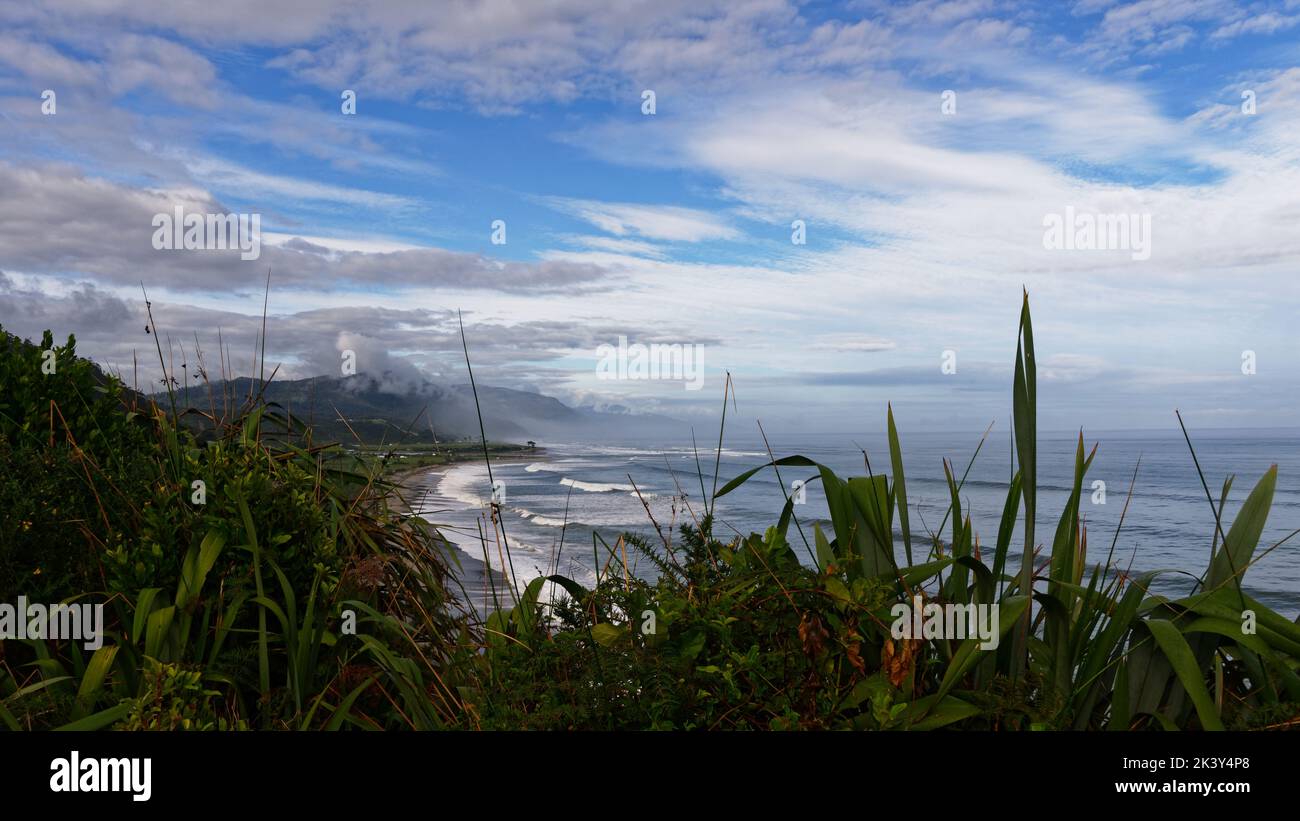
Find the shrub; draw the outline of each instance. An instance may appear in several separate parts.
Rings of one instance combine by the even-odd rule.
[[[224,417],[191,410],[169,413],[75,357],[74,340],[56,350],[55,374],[40,373],[41,349],[8,338],[0,350],[0,459],[0,513],[6,526],[0,536],[0,594],[54,602],[75,598],[106,604],[109,641],[88,660],[77,642],[30,640],[0,644],[0,720],[9,727],[166,728],[397,726],[443,726],[460,718],[455,675],[444,667],[457,654],[465,619],[447,589],[446,552],[438,534],[393,506],[392,487],[339,447],[313,445],[310,431],[256,396]],[[360,698],[375,685],[423,703],[422,710],[399,710],[391,700]],[[343,632],[345,609],[356,631]],[[427,683],[411,690],[413,676]]]
[[[803,456],[785,457],[735,478],[716,494],[723,497],[761,469],[814,468],[826,494],[832,527],[826,534],[817,526],[806,543],[814,568],[801,566],[790,544],[791,500],[768,531],[723,543],[711,537],[708,514],[698,530],[686,526],[679,547],[651,545],[629,534],[623,540],[652,558],[661,573],[654,584],[637,580],[623,567],[621,550],[608,550],[611,570],[590,591],[556,575],[568,595],[547,616],[531,586],[511,612],[490,618],[483,667],[493,686],[473,702],[485,726],[674,728],[1037,729],[1225,728],[1293,725],[1300,714],[1300,626],[1247,596],[1240,581],[1255,559],[1276,483],[1276,466],[1258,480],[1228,531],[1215,533],[1213,558],[1186,596],[1172,599],[1147,593],[1155,573],[1131,577],[1106,561],[1088,565],[1086,527],[1079,513],[1083,482],[1093,456],[1078,438],[1072,490],[1043,563],[1034,563],[1036,503],[1035,364],[1027,295],[1022,311],[1014,387],[1018,472],[1011,482],[993,549],[982,553],[960,501],[962,484],[946,462],[952,534],[930,533],[925,558],[914,562],[901,449],[891,410],[887,418],[893,475],[843,478]],[[1001,641],[986,649],[979,638],[893,636],[894,609],[918,596],[931,605],[997,605]],[[1028,525],[1019,569],[1009,565],[1010,541],[1021,506]],[[645,611],[656,615],[656,631],[648,634],[636,629]],[[1241,629],[1248,610],[1259,624],[1254,633]],[[900,537],[908,561],[895,557]]]
[[[146,423],[127,406],[131,400],[121,383],[75,355],[75,338],[70,336],[65,346],[55,347],[47,330],[39,347],[0,331],[0,464],[5,468],[0,473],[0,600],[12,601],[19,595],[54,602],[73,592],[102,588],[101,562],[107,542],[125,538],[135,529],[132,505],[149,496],[149,484],[156,472]]]

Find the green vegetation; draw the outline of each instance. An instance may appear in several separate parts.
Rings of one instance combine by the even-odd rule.
[[[387,477],[395,480],[405,474],[425,468],[443,466],[466,461],[483,459],[484,446],[481,442],[467,441],[454,441],[434,444],[417,442],[385,445],[349,444],[344,446],[347,453],[357,456],[367,468],[378,469]],[[535,446],[508,443],[487,442],[487,449],[493,458],[519,457],[540,452]]]
[[[85,728],[838,729],[1252,729],[1300,727],[1300,626],[1247,596],[1240,579],[1272,547],[1259,545],[1276,483],[1276,467],[1257,480],[1233,522],[1218,522],[1211,558],[1188,595],[1173,599],[1149,592],[1157,572],[1133,576],[1114,562],[1115,542],[1098,562],[1078,509],[1094,452],[1079,436],[1072,491],[1045,544],[1037,540],[1036,399],[1033,338],[1027,296],[1020,319],[1013,391],[1016,462],[993,549],[979,539],[960,500],[964,475],[945,462],[952,503],[938,533],[922,538],[910,526],[900,438],[889,411],[890,472],[845,478],[801,455],[782,458],[726,482],[679,533],[594,543],[601,572],[592,590],[561,576],[548,577],[560,593],[544,598],[544,579],[534,579],[483,621],[462,608],[450,552],[430,524],[400,513],[380,450],[358,457],[336,445],[322,445],[276,405],[253,400],[226,414],[188,412],[186,425],[75,358],[73,348],[7,342],[0,357],[4,474],[0,492],[0,599],[91,600],[107,605],[108,639],[91,655],[72,641],[6,640],[0,658],[0,721],[11,728]],[[767,532],[724,540],[713,534],[713,505],[760,470],[811,472],[825,489],[832,526],[806,532],[789,499]],[[971,638],[893,637],[896,608],[919,596],[932,605],[998,605],[1000,642],[992,649]],[[629,550],[650,557],[659,571],[655,581],[638,580],[627,567]],[[1220,521],[1233,483],[1229,478],[1207,504]],[[1010,548],[1022,512],[1024,558],[1016,565]],[[42,350],[55,350],[57,377],[41,374]],[[206,482],[206,502],[194,503],[192,482]]]
[[[4,388],[0,416],[5,479],[0,495],[5,525],[0,532],[0,601],[93,602],[105,606],[105,645],[91,654],[77,641],[8,640],[0,644],[0,721],[12,729],[70,727],[302,728],[458,727],[464,720],[459,694],[440,674],[470,645],[467,618],[449,592],[447,552],[435,530],[389,506],[393,485],[337,445],[319,445],[278,407],[253,399],[225,414],[186,410],[181,419],[74,356],[74,343],[54,349],[48,334],[40,347],[6,337],[0,367]],[[53,350],[54,373],[41,370]],[[232,405],[211,397],[213,409]]]

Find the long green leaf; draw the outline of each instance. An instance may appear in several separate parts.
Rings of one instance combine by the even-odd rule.
[[[1211,564],[1206,582],[1207,589],[1213,591],[1231,582],[1234,588],[1238,586],[1258,543],[1269,514],[1277,480],[1277,465],[1273,465],[1258,482],[1243,505],[1226,536],[1223,544]]]
[[[73,719],[82,718],[93,704],[97,693],[110,671],[118,650],[117,645],[108,645],[99,648],[90,660],[82,677],[77,694],[77,705],[73,712]]]
[[[1162,619],[1148,619],[1145,623],[1162,651],[1172,666],[1181,684],[1193,702],[1203,727],[1208,730],[1223,730],[1223,725],[1205,684],[1203,671],[1199,668],[1190,647],[1180,631],[1172,622]]]
[[[124,702],[116,706],[93,714],[56,728],[54,731],[79,732],[99,730],[109,726],[126,716],[131,706],[130,702]]]
[[[892,403],[887,408],[887,421],[891,466],[893,473],[894,497],[898,512],[900,527],[904,543],[906,559],[909,566],[913,564],[913,559],[906,488],[900,441],[892,412]]]

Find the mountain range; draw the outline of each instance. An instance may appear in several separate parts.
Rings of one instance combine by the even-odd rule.
[[[312,425],[319,437],[374,444],[399,439],[416,442],[445,441],[478,437],[480,432],[473,391],[469,385],[442,385],[427,381],[399,393],[378,379],[358,375],[343,377],[319,376],[296,380],[271,380],[264,389],[262,397]],[[680,435],[688,424],[663,415],[634,413],[622,408],[604,410],[571,407],[545,394],[500,387],[479,385],[477,397],[487,438],[498,441],[590,439]],[[256,379],[242,377],[212,386],[219,396],[223,389],[236,399],[257,393],[262,384]],[[190,387],[189,403],[200,408],[207,402],[207,389]]]

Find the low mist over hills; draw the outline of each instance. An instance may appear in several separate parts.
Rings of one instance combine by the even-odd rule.
[[[315,428],[319,436],[353,442],[353,431],[368,445],[401,437],[409,441],[452,440],[480,435],[473,393],[469,385],[441,385],[427,381],[396,393],[387,382],[360,375],[345,377],[315,377],[298,380],[274,380],[267,384],[263,395],[267,401],[278,404]],[[662,415],[613,412],[571,407],[548,395],[506,388],[480,385],[477,390],[487,437],[496,440],[553,440],[580,437],[587,439],[679,435],[687,429],[686,423]],[[240,378],[212,386],[219,396],[223,390],[237,400],[262,389],[259,379]],[[201,409],[208,401],[206,388],[190,387],[188,403]]]

